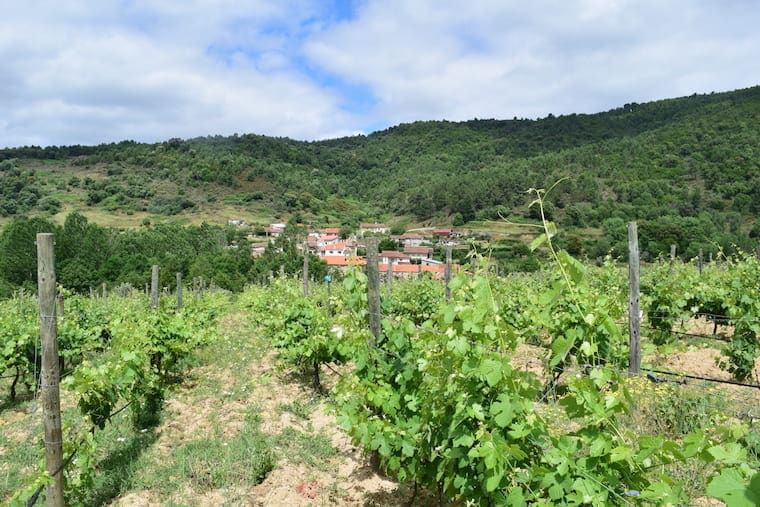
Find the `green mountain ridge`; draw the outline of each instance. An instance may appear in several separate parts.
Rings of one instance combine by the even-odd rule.
[[[428,121],[403,124],[367,135],[319,141],[300,141],[256,135],[214,136],[149,144],[130,141],[96,146],[26,147],[0,149],[0,214],[7,220],[24,214],[52,215],[60,220],[70,210],[80,210],[97,224],[139,226],[143,221],[224,222],[233,215],[258,224],[295,215],[308,223],[357,225],[360,221],[388,220],[394,223],[470,224],[505,217],[515,221],[535,221],[538,212],[528,207],[528,188],[547,188],[562,179],[548,201],[547,212],[563,231],[559,240],[579,254],[597,258],[611,249],[622,253],[626,220],[639,220],[642,249],[650,258],[667,251],[672,242],[686,255],[695,255],[698,249],[713,252],[753,248],[760,233],[760,86],[746,89],[626,105],[603,113],[551,116],[538,120],[476,119],[464,122]]]

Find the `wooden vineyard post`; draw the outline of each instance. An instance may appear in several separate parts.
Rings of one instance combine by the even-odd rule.
[[[671,243],[670,250],[670,261],[669,274],[672,274],[674,267],[675,258],[676,254],[676,245],[672,244]]]
[[[381,329],[379,282],[378,247],[377,238],[371,237],[366,239],[367,264],[368,304],[369,308],[370,330],[373,336],[373,340],[370,344],[373,348],[379,340]]]
[[[304,245],[303,272],[303,297],[308,299],[309,279],[309,252],[308,245],[305,241]]]
[[[107,298],[107,286],[105,282],[103,282],[102,285],[102,296],[103,300],[106,300]]]
[[[154,310],[158,307],[159,289],[159,265],[152,265],[151,288],[151,306]]]
[[[177,291],[177,312],[180,312],[182,310],[183,302],[183,296],[182,275],[181,271],[176,273]]]
[[[64,505],[62,463],[62,439],[59,386],[60,381],[56,313],[56,288],[54,242],[54,235],[50,233],[39,233],[36,237],[37,241],[38,269],[38,291],[40,327],[40,333],[42,348],[42,374],[41,381],[43,404],[45,459],[47,473],[53,476],[53,480],[46,488],[46,505],[57,507]]]
[[[698,259],[698,269],[699,275],[702,275],[703,267],[703,249],[699,248]]]
[[[203,300],[205,296],[206,288],[206,283],[205,279],[201,276],[199,280],[200,288],[200,299]]]
[[[393,275],[393,266],[391,262],[388,267],[388,269],[386,273],[386,282],[389,296],[392,293]]]
[[[640,374],[640,296],[639,292],[640,272],[639,252],[636,222],[628,222],[628,229],[629,271],[629,374],[636,375]]]
[[[445,297],[447,301],[451,299],[451,290],[449,286],[451,279],[452,250],[451,245],[446,246],[446,260],[444,272],[445,293]]]

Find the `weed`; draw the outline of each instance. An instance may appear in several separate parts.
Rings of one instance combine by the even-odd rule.
[[[280,410],[289,412],[304,420],[308,420],[316,404],[316,398],[311,398],[310,400],[304,401],[297,399],[290,402],[277,405]]]
[[[286,427],[281,434],[274,437],[274,444],[280,449],[284,457],[288,462],[297,464],[302,463],[315,468],[322,470],[329,468],[328,459],[337,455],[337,450],[334,448],[330,439],[324,435],[320,434],[315,435],[302,432],[290,427]]]

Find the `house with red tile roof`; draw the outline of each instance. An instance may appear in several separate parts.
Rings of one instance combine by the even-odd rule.
[[[335,256],[339,255],[346,256],[356,255],[356,247],[354,243],[348,242],[338,242],[340,243],[327,244],[319,248],[319,254],[321,257],[330,256]]]
[[[411,259],[432,259],[433,249],[432,247],[412,246],[405,246],[403,252],[405,254]]]
[[[367,232],[371,232],[377,234],[386,234],[390,231],[386,224],[378,223],[361,223],[360,226],[360,234],[364,234]]]
[[[393,264],[401,263],[409,261],[409,256],[405,253],[394,251],[383,251],[379,253],[379,263],[384,264],[395,263]]]

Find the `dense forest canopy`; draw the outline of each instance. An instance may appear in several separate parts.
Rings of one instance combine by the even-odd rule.
[[[734,248],[753,249],[760,234],[760,87],[629,105],[598,114],[576,114],[532,120],[515,118],[510,120],[476,119],[464,122],[430,121],[399,125],[370,135],[311,142],[254,135],[217,136],[149,144],[127,141],[96,146],[24,147],[0,149],[0,217],[34,216],[33,221],[54,218],[60,223],[71,210],[96,210],[117,215],[178,218],[205,212],[209,222],[222,223],[228,218],[213,216],[220,206],[253,214],[262,220],[296,216],[307,223],[354,226],[364,220],[384,220],[467,226],[476,221],[506,218],[516,221],[536,220],[538,210],[529,207],[528,188],[545,188],[566,177],[548,199],[547,214],[560,225],[562,243],[576,254],[596,258],[612,250],[624,255],[625,221],[638,220],[643,256],[650,259],[667,252],[670,244],[678,245],[679,255],[695,256],[698,250],[731,252]],[[123,231],[114,238],[129,238],[132,233]]]

